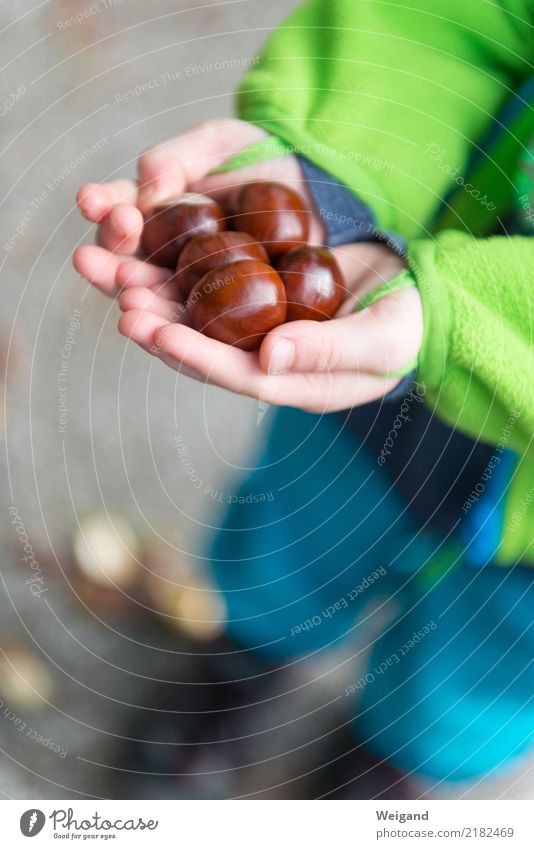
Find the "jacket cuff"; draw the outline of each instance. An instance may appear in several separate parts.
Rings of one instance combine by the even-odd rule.
[[[418,359],[418,379],[434,392],[438,393],[445,374],[450,345],[450,336],[451,312],[447,288],[435,270],[435,244],[430,240],[417,240],[410,244],[409,259],[410,268],[415,277],[422,301],[424,331],[422,344]]]
[[[327,233],[326,241],[329,247],[333,247],[354,242],[381,242],[386,244],[399,255],[404,256],[406,251],[406,241],[395,233],[381,230],[371,207],[356,194],[330,174],[303,156],[297,156],[319,215]]]

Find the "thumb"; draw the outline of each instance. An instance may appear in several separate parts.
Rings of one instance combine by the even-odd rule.
[[[324,322],[302,321],[289,322],[272,330],[263,341],[260,351],[260,367],[268,374],[284,374],[290,372],[358,371],[383,374],[400,370],[409,364],[418,354],[422,338],[422,315],[419,305],[419,296],[414,286],[386,297],[362,311]]]
[[[146,212],[154,206],[188,190],[191,185],[201,179],[212,169],[221,164],[232,154],[264,135],[264,132],[253,126],[237,119],[212,119],[198,124],[180,135],[145,151],[138,160],[138,175],[139,181],[138,204],[142,211]]]

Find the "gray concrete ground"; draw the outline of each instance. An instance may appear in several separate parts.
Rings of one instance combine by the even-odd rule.
[[[292,0],[230,0],[226,2],[171,0],[47,0],[3,0],[0,12],[1,77],[0,118],[1,175],[0,258],[3,304],[0,329],[3,348],[10,344],[1,517],[0,647],[9,659],[14,646],[29,648],[44,664],[50,677],[48,703],[37,697],[18,701],[0,677],[0,794],[19,799],[114,795],[114,777],[106,768],[122,738],[130,704],[143,704],[151,681],[169,673],[169,651],[181,649],[175,638],[144,620],[84,608],[62,573],[70,564],[69,537],[81,516],[103,506],[127,516],[143,535],[164,536],[177,551],[192,552],[222,507],[215,494],[227,490],[249,461],[251,448],[267,424],[258,425],[256,403],[196,384],[160,366],[116,334],[118,307],[90,289],[73,270],[69,259],[75,246],[91,237],[91,230],[74,209],[75,190],[84,181],[132,175],[138,152],[206,117],[232,114],[232,89],[268,32],[294,6]],[[45,593],[33,597],[8,509],[14,504],[43,573]],[[250,788],[280,785],[285,774],[277,764],[256,772]],[[212,495],[195,488],[176,451],[176,436],[187,449],[188,458]],[[328,700],[326,683],[311,699],[296,697],[294,716]],[[258,747],[258,758],[284,750],[288,737],[271,738],[272,748]],[[64,380],[58,384],[66,342],[70,353]],[[291,766],[297,774],[310,766],[305,757]],[[507,787],[491,787],[480,794],[501,795]],[[302,724],[296,740],[310,739]],[[284,718],[268,712],[271,725]],[[146,91],[127,94],[138,85]]]
[[[0,792],[13,797],[49,797],[101,793],[102,777],[76,756],[100,760],[121,732],[122,702],[139,699],[139,680],[127,671],[158,673],[158,652],[143,661],[136,640],[155,641],[150,631],[118,636],[81,608],[59,571],[68,557],[69,536],[79,517],[102,506],[126,515],[143,534],[161,534],[185,552],[195,549],[206,524],[215,519],[221,503],[193,486],[174,447],[179,434],[199,475],[215,493],[227,486],[246,459],[256,431],[256,403],[193,383],[158,365],[116,334],[118,307],[90,289],[71,267],[72,248],[91,237],[91,230],[74,209],[75,192],[82,182],[135,174],[135,158],[144,148],[212,115],[231,115],[233,88],[261,41],[292,4],[287,0],[222,2],[166,0],[108,2],[4,0],[0,12],[1,77],[0,118],[1,171],[0,258],[3,304],[0,327],[4,348],[10,341],[5,453],[2,460],[1,555],[0,647],[17,642],[33,647],[49,667],[55,683],[51,706],[23,716],[27,724],[69,751],[64,760],[17,730],[14,723],[0,717]],[[22,580],[19,544],[7,510],[15,503],[29,538],[47,575],[48,594],[34,598]],[[58,384],[66,341],[71,353],[67,378]],[[125,93],[156,78],[160,85],[135,97]]]

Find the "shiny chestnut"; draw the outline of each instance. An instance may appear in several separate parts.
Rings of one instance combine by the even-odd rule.
[[[193,327],[208,336],[248,351],[258,349],[265,334],[286,320],[286,300],[284,287],[278,273],[266,263],[253,260],[241,260],[210,271],[195,285],[190,294],[187,304]]]
[[[312,320],[321,321],[332,317],[340,306],[346,295],[344,278],[333,254],[326,248],[311,246],[303,246],[287,252],[278,263],[277,268],[285,287],[287,300],[287,320]]]
[[[197,234],[213,234],[226,229],[226,222],[220,206],[210,198],[196,193],[188,193],[172,199],[163,204],[156,206],[145,219],[142,236],[142,246],[148,260],[154,264],[174,269],[180,252],[187,241]]]
[[[271,257],[277,257],[291,249],[306,243],[309,230],[308,214],[303,201],[297,193],[283,184],[264,181],[260,181],[245,184],[235,191],[229,202],[229,209],[231,216],[231,225],[233,229],[247,232],[259,242],[263,244]]]
[[[187,242],[180,254],[177,267],[176,279],[180,298],[184,300],[188,297],[194,285],[208,272],[233,262],[241,260],[254,260],[268,264],[268,257],[264,248],[254,239],[246,233],[227,231],[211,235],[207,234],[196,236]]]

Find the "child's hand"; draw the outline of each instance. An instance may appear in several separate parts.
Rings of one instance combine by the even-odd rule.
[[[259,352],[246,352],[209,338],[180,322],[181,307],[169,297],[164,285],[161,290],[133,287],[121,293],[119,304],[124,313],[119,322],[119,331],[166,364],[180,372],[238,393],[252,396],[270,404],[295,407],[311,412],[322,413],[346,409],[380,398],[398,383],[398,378],[384,378],[377,375],[405,368],[417,356],[422,338],[422,313],[419,293],[415,286],[399,290],[358,313],[351,312],[356,297],[348,298],[335,319],[323,322],[303,321],[290,322],[274,329],[264,339]],[[404,263],[383,244],[346,245],[334,251],[351,291],[362,294],[394,276],[404,267]]]
[[[120,181],[103,185],[90,184],[81,188],[77,200],[84,217],[99,223],[98,244],[77,249],[73,260],[78,271],[104,292],[114,296],[122,290],[119,303],[124,313],[119,322],[119,330],[168,365],[195,378],[278,405],[299,407],[312,412],[327,412],[349,408],[379,398],[396,385],[398,378],[383,378],[378,375],[402,369],[416,357],[422,340],[422,309],[416,286],[398,291],[359,313],[350,313],[359,296],[399,273],[405,263],[383,244],[353,244],[334,250],[352,295],[332,322],[290,322],[271,331],[263,342],[259,352],[248,353],[203,336],[181,322],[183,313],[173,298],[174,287],[169,283],[173,270],[162,269],[138,259],[143,212],[169,197],[190,189],[220,198],[238,183],[265,178],[288,183],[305,197],[310,209],[314,208],[297,159],[291,155],[210,178],[204,175],[239,150],[265,135],[259,128],[237,120],[204,123],[166,143],[148,151],[139,159],[139,183]],[[323,243],[325,233],[319,217],[312,216],[310,235],[311,243]]]
[[[258,179],[268,179],[288,183],[306,199],[308,209],[314,208],[298,162],[295,156],[288,156],[212,177],[205,175],[238,151],[266,136],[264,131],[248,123],[235,119],[221,119],[202,123],[173,139],[149,149],[138,159],[138,181],[119,180],[105,184],[88,184],[81,187],[77,196],[78,207],[86,219],[98,224],[97,245],[83,246],[74,253],[74,266],[85,278],[107,294],[115,296],[125,286],[157,287],[170,278],[175,269],[166,270],[141,260],[140,240],[143,224],[143,213],[169,198],[187,191],[201,192],[222,199],[236,185]],[[310,241],[322,244],[324,233],[320,219],[314,214],[311,218]]]

